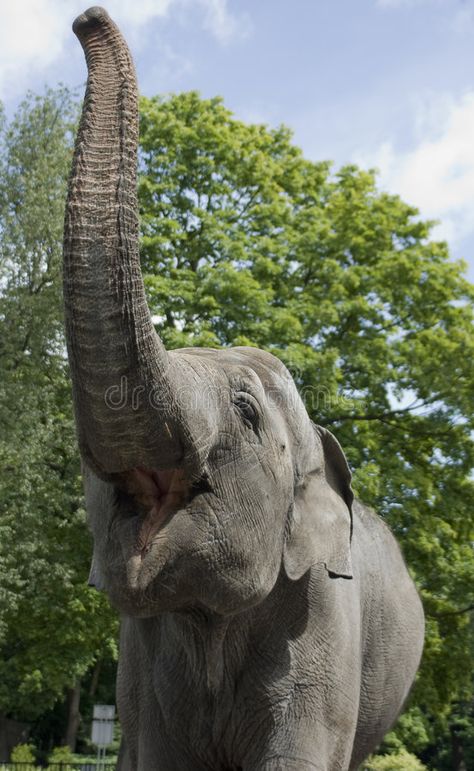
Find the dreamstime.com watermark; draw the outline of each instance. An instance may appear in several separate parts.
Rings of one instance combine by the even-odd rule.
[[[301,410],[302,403],[310,415],[326,414],[335,412],[349,416],[354,407],[354,399],[350,395],[336,394],[325,386],[305,385],[298,389],[290,379],[277,385],[269,384],[264,387],[266,406],[293,411]],[[105,390],[104,399],[107,408],[115,412],[126,410],[138,411],[149,406],[154,410],[165,413],[168,406],[165,389],[158,386],[148,387],[131,383],[127,376],[121,376],[119,383],[110,386]],[[229,407],[239,395],[239,390],[207,382],[201,389],[196,385],[178,385],[174,392],[174,399],[189,410],[209,412],[221,407]],[[358,408],[361,409],[361,401],[357,399]],[[250,396],[258,400],[254,393],[250,392]]]
[[[273,442],[258,442],[258,452],[249,452],[243,455],[236,441],[235,433],[225,419],[225,415],[238,406],[241,401],[253,403],[259,413],[270,415],[278,412],[301,429],[301,440],[305,430],[305,411],[318,424],[320,416],[331,416],[334,421],[340,416],[350,418],[357,402],[357,412],[364,407],[359,396],[336,394],[325,386],[297,385],[302,380],[293,372],[284,377],[275,378],[275,383],[270,382],[252,387],[243,384],[221,385],[210,382],[178,385],[173,391],[173,413],[177,416],[182,410],[188,415],[196,414],[197,420],[192,439],[193,449],[196,457],[206,457],[211,443],[218,438],[222,450],[213,461],[214,466],[223,467],[238,464],[240,480],[255,480],[255,471],[265,462],[273,464],[275,460],[275,447]],[[167,389],[159,386],[148,387],[136,384],[136,380],[122,376],[119,382],[108,387],[104,395],[105,404],[118,418],[121,411],[138,413],[145,410],[151,418],[150,409],[156,412],[157,424],[163,424],[172,438],[171,428],[168,424],[169,408]],[[218,422],[211,420],[199,420],[198,416],[219,415]]]

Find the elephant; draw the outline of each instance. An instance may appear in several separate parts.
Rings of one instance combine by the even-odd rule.
[[[378,745],[404,706],[418,667],[423,646],[424,620],[421,603],[395,540],[382,519],[353,497],[350,469],[338,441],[328,430],[312,423],[293,380],[283,363],[268,352],[251,347],[166,349],[152,322],[140,269],[137,191],[138,108],[136,75],[124,37],[104,8],[92,7],[76,19],[72,27],[86,54],[88,79],[68,187],[64,237],[64,292],[66,333],[78,442],[83,465],[86,506],[94,541],[91,583],[104,591],[122,616],[116,702],[123,733],[119,771],[290,771],[355,769]]]

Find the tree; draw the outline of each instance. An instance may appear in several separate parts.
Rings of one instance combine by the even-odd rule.
[[[85,522],[62,327],[62,304],[60,292],[62,228],[65,193],[77,107],[73,96],[63,88],[40,97],[28,96],[9,125],[3,119],[0,130],[0,485],[0,714],[23,721],[34,721],[65,695],[102,655],[115,656],[116,621],[103,596],[85,586],[91,545]]]
[[[282,358],[292,371],[314,420],[335,432],[346,451],[354,473],[355,491],[387,520],[398,537],[422,595],[427,616],[427,635],[424,660],[414,700],[422,708],[411,715],[418,748],[445,725],[456,702],[469,699],[470,639],[469,613],[473,608],[472,512],[474,501],[472,432],[474,357],[472,302],[474,291],[463,275],[464,265],[450,260],[446,243],[429,240],[432,223],[420,221],[417,210],[394,196],[377,190],[374,174],[350,165],[333,174],[328,163],[309,163],[292,143],[289,129],[242,124],[224,107],[220,99],[203,100],[195,93],[142,100],[140,193],[145,281],[160,333],[168,346],[249,344],[263,347]]]

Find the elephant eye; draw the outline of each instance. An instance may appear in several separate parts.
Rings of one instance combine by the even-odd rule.
[[[239,412],[245,424],[254,431],[258,432],[260,418],[258,408],[255,400],[248,394],[239,393],[235,395],[234,402],[233,400],[234,405]]]

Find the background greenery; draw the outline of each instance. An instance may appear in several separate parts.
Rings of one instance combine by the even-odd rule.
[[[292,371],[313,420],[330,428],[341,441],[354,472],[354,487],[363,500],[373,505],[395,531],[422,596],[428,621],[424,661],[408,708],[370,768],[474,768],[474,738],[472,693],[473,525],[473,405],[474,343],[472,309],[474,289],[463,276],[464,266],[449,259],[447,244],[430,240],[431,223],[421,221],[416,209],[377,188],[374,174],[352,166],[335,171],[328,162],[310,163],[293,144],[289,129],[245,124],[235,119],[219,99],[205,100],[192,93],[141,100],[140,196],[143,268],[150,306],[166,346],[253,344],[277,354]],[[105,598],[86,586],[91,541],[85,523],[62,328],[60,265],[63,211],[77,105],[74,95],[61,88],[39,97],[29,94],[11,121],[0,120],[0,717],[30,724],[30,737],[44,757],[63,740],[87,751],[88,722],[93,701],[112,701],[118,623]]]

